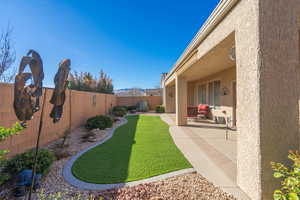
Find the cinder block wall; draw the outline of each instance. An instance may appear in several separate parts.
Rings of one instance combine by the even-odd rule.
[[[66,90],[66,101],[64,106],[64,110],[62,118],[58,123],[54,124],[49,116],[53,105],[49,103],[50,99],[52,95],[53,89],[46,89],[46,101],[44,115],[42,134],[41,141],[41,146],[61,137],[71,124],[72,129],[84,124],[87,118],[100,114],[107,114],[112,107],[117,104],[116,96],[112,95],[77,91]],[[9,149],[10,151],[9,156],[12,156],[34,147],[38,131],[39,122],[41,111],[40,111],[35,114],[33,119],[28,122],[28,126],[20,135],[12,136],[0,144],[0,149]],[[10,127],[18,120],[15,115],[13,108],[13,104],[14,92],[13,85],[0,83],[0,126]],[[45,95],[45,88],[44,90],[44,95],[41,100],[42,103]],[[71,96],[71,105],[70,102],[70,94]]]
[[[162,104],[162,97],[160,96],[142,96],[122,97],[118,96],[120,97],[117,97],[117,105],[124,106],[131,106],[135,105],[139,102],[144,100],[148,102],[150,111],[151,110],[155,110],[155,107]]]

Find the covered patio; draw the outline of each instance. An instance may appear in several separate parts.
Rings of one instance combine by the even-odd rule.
[[[164,105],[167,113],[174,113],[171,118],[176,119],[174,129],[178,136],[192,138],[190,150],[193,154],[208,152],[201,157],[203,165],[208,159],[214,163],[225,163],[221,170],[224,176],[219,176],[225,182],[229,180],[240,188],[252,199],[271,199],[274,191],[280,183],[274,180],[270,163],[271,161],[287,163],[287,152],[291,149],[299,149],[299,48],[300,4],[298,0],[284,1],[260,0],[222,0],[171,69],[162,81]],[[208,119],[216,124],[189,121],[188,107],[196,106],[200,104],[208,105],[211,111]],[[225,131],[219,128],[224,123],[237,131],[230,136],[232,141],[223,141]],[[212,166],[205,169],[202,173],[214,173]]]
[[[237,108],[236,103],[236,75],[235,50],[235,35],[232,33],[200,59],[195,58],[191,58],[191,60],[195,59],[187,69],[181,72],[180,78],[172,77],[166,81],[167,83],[165,88],[166,92],[166,111],[170,113],[176,113],[177,108],[177,125],[186,125],[189,120],[207,122],[208,124],[215,123],[216,127],[220,126],[221,123],[231,128],[236,128],[236,112]],[[199,105],[209,105],[209,113],[204,119],[197,114]],[[191,109],[196,109],[191,115]],[[186,92],[182,90],[186,88]]]
[[[202,123],[195,123],[191,122],[186,126],[175,126],[176,118],[175,114],[165,114],[160,116],[170,127],[170,132],[175,143],[197,171],[199,173],[221,189],[233,195],[238,199],[246,200],[250,199],[237,185],[236,179],[237,179],[236,173],[237,167],[237,131],[228,131],[228,137],[226,137],[226,130],[224,126],[213,126]]]

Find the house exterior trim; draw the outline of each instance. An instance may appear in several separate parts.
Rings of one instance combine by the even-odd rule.
[[[184,65],[191,56],[191,54],[198,50],[196,49],[200,44],[214,29],[225,17],[231,10],[240,0],[221,0],[210,16],[205,23],[200,29],[196,35],[173,66],[173,67],[167,76],[165,80],[166,81],[177,71]]]

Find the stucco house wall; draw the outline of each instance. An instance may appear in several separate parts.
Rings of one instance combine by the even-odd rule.
[[[236,69],[237,68],[233,67],[231,68],[223,71],[209,76],[190,83],[188,85],[188,99],[189,105],[196,106],[200,104],[199,99],[199,89],[198,91],[199,86],[204,85],[206,86],[206,102],[208,105],[208,84],[213,81],[218,80],[221,82],[220,106],[212,106],[212,111],[211,109],[212,114],[211,118],[215,120],[215,117],[225,117],[225,116],[222,112],[222,111],[226,111],[226,118],[227,116],[230,120],[233,120],[233,100],[234,102],[233,95],[233,82],[236,81]],[[226,92],[226,95],[222,93],[225,88]]]
[[[187,91],[188,95],[187,97],[188,99],[188,106],[194,106],[198,105],[197,102],[197,93],[195,92],[196,90],[196,86],[195,82],[189,82],[188,85],[188,93]]]
[[[186,104],[192,101],[179,96],[190,91],[186,86],[184,74],[187,69],[193,67],[193,63],[203,60],[208,53],[230,35],[234,35],[236,58],[237,109],[237,124],[238,134],[237,157],[237,184],[243,190],[254,200],[267,199],[272,199],[272,192],[279,184],[273,179],[269,161],[287,162],[286,155],[289,149],[299,149],[299,143],[299,68],[299,35],[300,13],[300,0],[222,0],[219,5],[176,63],[166,78],[166,86],[176,80],[176,118],[180,125],[185,125],[184,113]]]
[[[165,104],[166,112],[169,113],[175,113],[176,109],[175,105],[176,103],[175,95],[176,96],[175,86],[173,85],[174,86],[167,87],[166,90],[166,95],[165,93],[167,101],[168,102],[166,106]]]

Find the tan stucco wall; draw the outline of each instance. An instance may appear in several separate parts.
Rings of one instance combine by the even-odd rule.
[[[107,114],[109,110],[112,107],[116,105],[116,97],[113,95],[85,92],[76,91],[72,90],[71,95],[72,95],[71,102],[71,125],[73,129],[85,123],[86,120],[90,117],[101,114]],[[41,145],[46,144],[63,136],[65,130],[69,129],[70,119],[70,106],[69,102],[70,96],[70,92],[68,89],[66,93],[66,98],[63,115],[59,123],[53,124],[49,115],[52,109],[52,104],[49,103],[53,90],[51,89],[47,89],[47,95],[41,139]],[[33,119],[28,122],[28,127],[18,135],[10,137],[4,142],[0,143],[1,149],[9,149],[10,151],[9,156],[15,155],[35,146],[41,111],[40,111],[35,114]],[[13,85],[9,84],[0,84],[0,126],[10,127],[18,121],[13,110],[13,98],[14,92]],[[93,98],[95,98],[97,104],[93,104]],[[43,102],[43,96],[40,102]]]
[[[196,99],[197,99],[196,96],[197,98],[197,93],[195,93],[196,88],[196,84],[193,82],[189,82],[188,85],[188,96],[187,94],[188,102],[188,106],[193,106],[198,105]]]
[[[300,4],[299,0],[241,0],[231,11],[205,39],[198,48],[197,55],[198,59],[202,59],[206,55],[217,45],[231,34],[235,34],[237,87],[237,109],[238,127],[237,180],[238,185],[254,200],[267,199],[272,199],[272,192],[278,183],[272,176],[272,171],[270,167],[270,161],[286,162],[287,149],[299,149],[299,143],[299,83],[299,33],[299,22]]]
[[[238,120],[237,125],[239,133],[237,151],[237,183],[252,199],[257,200],[262,199],[263,192],[262,190],[261,171],[262,173],[261,162],[260,132],[260,104],[259,95],[258,68],[259,62],[257,52],[259,48],[258,37],[258,30],[259,22],[257,21],[258,17],[258,1],[242,1],[236,9],[239,9],[245,13],[236,21],[240,23],[236,32],[236,40],[237,84],[237,116]],[[273,199],[270,195],[268,199]],[[244,23],[246,19],[248,23]]]
[[[289,149],[298,149],[299,145],[298,119],[299,115],[298,102],[298,83],[299,67],[298,24],[299,0],[288,1],[280,0],[254,0],[250,1],[243,0],[239,6],[243,5],[243,7],[238,7],[243,14],[237,17],[238,28],[236,28],[237,78],[237,85],[238,129],[239,133],[238,142],[238,163],[237,167],[238,171],[238,184],[253,199],[272,199],[273,190],[278,187],[279,183],[272,176],[272,171],[270,167],[270,162],[273,161],[287,163],[287,153]]]
[[[298,99],[299,95],[298,90],[299,84],[299,36],[298,32],[299,28],[300,0],[290,0],[286,6],[286,1],[276,1],[275,6],[271,0],[266,0],[260,2],[260,23],[263,28],[260,28],[260,43],[262,52],[261,55],[262,66],[260,76],[265,78],[261,79],[261,86],[260,84],[261,96],[261,126],[263,133],[261,136],[261,151],[266,154],[262,154],[262,169],[269,167],[270,160],[275,160],[281,162],[287,163],[286,152],[290,149],[299,149],[299,131],[298,122],[299,118]],[[266,170],[262,170],[262,181],[267,183],[273,181],[272,173]],[[270,191],[274,189],[274,184],[262,184],[262,191]],[[288,118],[281,114],[283,113],[288,114]],[[274,148],[276,141],[279,148]],[[262,12],[268,10],[270,12]]]
[[[162,102],[162,97],[160,96],[138,96],[122,97],[120,96],[115,98],[117,98],[117,105],[122,106],[135,106],[138,102],[143,101],[147,101],[149,106],[149,109],[153,111],[157,107],[155,106],[160,105],[164,102]]]
[[[212,115],[213,119],[216,116],[224,117],[224,114],[221,112],[226,110],[228,118],[233,119],[233,83],[236,79],[236,69],[237,68],[233,67],[231,68],[223,71],[209,76],[205,78],[198,80],[188,84],[188,99],[189,105],[193,105],[195,106],[199,104],[200,103],[198,97],[198,88],[199,86],[204,84],[207,86],[206,93],[206,101],[208,104],[208,83],[212,81],[219,80],[220,80],[221,84],[221,93],[223,88],[227,88],[228,92],[226,96],[221,94],[220,101],[221,106],[216,107],[212,109]]]

